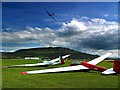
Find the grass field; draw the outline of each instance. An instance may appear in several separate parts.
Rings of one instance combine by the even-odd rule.
[[[112,75],[104,76],[106,75],[101,75],[101,72],[94,71],[90,70],[89,72],[74,72],[56,73],[42,74],[28,75],[24,75],[20,74],[22,71],[37,70],[49,68],[59,67],[62,65],[52,66],[44,67],[40,67],[18,68],[4,68],[6,66],[14,65],[18,64],[29,63],[35,63],[40,61],[34,60],[2,60],[2,64],[3,68],[2,67],[2,87],[5,88],[118,88],[118,75]],[[101,63],[98,65],[103,66],[108,68],[112,67],[113,62],[105,62],[105,61]],[[67,65],[71,62],[68,62],[65,64],[61,66],[69,66]]]

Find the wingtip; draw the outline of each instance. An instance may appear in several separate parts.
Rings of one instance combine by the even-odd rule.
[[[70,56],[72,54],[67,54]]]
[[[27,74],[27,72],[21,72],[21,74]]]

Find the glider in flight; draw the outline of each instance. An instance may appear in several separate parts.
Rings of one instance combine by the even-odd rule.
[[[47,73],[61,72],[74,71],[78,71],[83,70],[81,71],[86,70],[95,70],[102,71],[102,72],[107,70],[108,69],[98,66],[95,65],[99,63],[112,54],[112,52],[109,53],[108,53],[97,58],[87,62],[82,62],[82,64],[80,65],[72,66],[64,67],[56,68],[41,70],[37,70],[31,71],[21,72],[21,74],[34,74]],[[104,74],[106,73],[101,73]]]
[[[42,66],[55,65],[60,64],[64,64],[64,60],[62,60],[70,56],[70,54],[67,55],[63,56],[59,56],[59,58],[54,59],[50,61],[44,61],[43,63],[29,64],[18,65],[8,66],[9,67],[23,67],[21,66],[25,67],[29,67]]]
[[[51,18],[57,22],[57,21],[53,16],[55,15],[50,13],[49,14],[48,10],[44,8],[46,12]]]

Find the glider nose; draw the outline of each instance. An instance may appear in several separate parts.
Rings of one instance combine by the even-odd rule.
[[[21,72],[21,74],[27,74],[27,72]]]

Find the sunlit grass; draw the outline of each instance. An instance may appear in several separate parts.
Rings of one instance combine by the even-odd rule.
[[[37,70],[51,68],[59,67],[63,66],[67,66],[71,63],[70,62],[66,62],[66,64],[62,65],[51,66],[45,67],[34,67],[24,68],[26,67],[20,68],[4,68],[2,69],[3,74],[2,79],[3,85],[2,83],[3,88],[117,88],[118,86],[118,76],[112,75],[107,76],[103,75],[101,75],[101,72],[94,71],[90,70],[89,72],[73,72],[55,73],[44,74],[26,75],[22,75],[21,72],[24,71]],[[3,65],[1,66],[7,66],[20,64],[27,63],[36,63],[40,61],[36,60],[29,60],[31,61],[25,60],[4,60],[2,61]],[[102,66],[109,68],[107,67],[112,67],[113,62],[105,62],[105,61],[101,63],[98,65]]]

